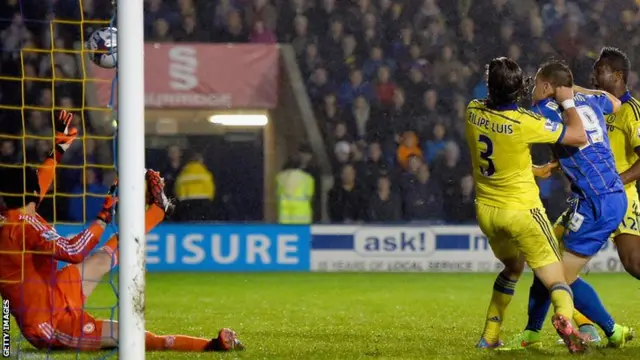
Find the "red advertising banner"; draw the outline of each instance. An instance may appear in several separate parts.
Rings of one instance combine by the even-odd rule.
[[[242,45],[188,44],[155,43],[145,45],[145,104],[147,108],[185,109],[232,108],[270,109],[276,108],[278,95],[278,48],[274,45]],[[100,81],[96,83],[98,106],[103,106],[109,103],[111,89],[110,82]],[[115,71],[92,66],[91,71],[91,78],[109,80],[113,78]],[[123,81],[119,79],[120,86]]]

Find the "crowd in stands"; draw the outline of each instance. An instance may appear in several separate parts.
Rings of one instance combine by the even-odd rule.
[[[592,63],[603,45],[617,46],[629,53],[633,69],[638,69],[640,58],[634,53],[640,41],[640,11],[636,0],[162,0],[145,0],[145,40],[159,42],[272,43],[291,42],[334,165],[335,185],[329,194],[328,213],[332,222],[424,220],[466,222],[474,219],[473,202],[474,192],[464,134],[464,111],[469,99],[485,97],[484,66],[493,56],[504,55],[513,58],[532,76],[540,62],[552,57],[563,59],[572,67],[577,84],[589,84]],[[77,26],[57,24],[50,29],[48,20],[68,13],[70,18],[80,19],[78,1],[82,1],[86,19],[110,19],[111,5],[109,0],[48,0],[49,7],[36,0],[5,0],[0,7],[0,74],[28,78],[24,83],[5,81],[0,93],[1,104],[50,107],[54,102],[62,107],[79,108],[82,91],[80,83],[58,81],[53,88],[50,83],[30,80],[36,77],[79,78],[74,55],[29,52],[20,59],[20,48],[51,49],[51,38],[57,48],[70,48],[79,37]],[[51,135],[47,112],[27,110],[25,128],[15,119],[24,116],[18,110],[0,109],[0,126],[4,133],[46,137]],[[100,165],[84,173],[79,169],[65,171],[63,188],[70,193],[86,191],[102,193],[111,179]],[[34,164],[51,148],[51,141],[31,137],[24,147],[7,138],[0,140],[0,162],[11,162],[25,152]],[[72,149],[71,164],[109,165],[113,161],[107,141],[87,139]],[[559,175],[540,183],[541,194],[552,215],[561,209],[567,186]],[[73,201],[69,202],[69,219],[83,218]],[[81,130],[87,135],[101,133],[86,120]],[[637,91],[638,74],[631,71],[629,86]],[[537,159],[544,162],[548,152],[542,151]]]

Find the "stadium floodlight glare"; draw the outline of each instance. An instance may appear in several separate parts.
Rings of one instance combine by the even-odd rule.
[[[118,117],[119,122],[117,142],[118,158],[119,236],[120,240],[119,281],[119,358],[129,360],[145,360],[145,327],[144,320],[145,298],[144,294],[145,284],[145,180],[144,172],[145,164],[145,145],[144,74],[143,0],[117,0],[118,56]]]
[[[209,122],[225,126],[252,127],[258,127],[265,126],[268,122],[268,116],[263,114],[217,114],[213,115],[209,118]]]

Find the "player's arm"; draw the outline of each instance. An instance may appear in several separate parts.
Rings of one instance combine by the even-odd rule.
[[[572,88],[566,87],[557,87],[555,91],[555,98],[561,105],[563,109],[563,113],[566,118],[566,123],[563,129],[563,133],[557,141],[558,142],[564,145],[579,147],[586,145],[588,141],[585,129],[581,118],[575,106],[575,103],[573,99],[574,95]]]
[[[113,195],[115,191],[115,184],[107,195],[102,209],[98,214],[95,221],[86,229],[78,234],[70,238],[62,237],[54,230],[42,231],[42,225],[37,222],[33,222],[31,226],[25,226],[25,236],[28,242],[30,250],[40,253],[52,254],[55,259],[75,264],[82,262],[85,258],[98,244],[107,224],[112,221],[113,210],[117,202],[117,198]]]
[[[634,117],[625,119],[624,129],[627,140],[638,156],[640,157],[640,119]],[[631,183],[635,181],[640,180],[640,158],[628,169],[619,175],[624,185]],[[625,116],[621,116],[622,119]]]
[[[618,98],[611,94],[605,91],[590,89],[585,88],[574,84],[573,89],[574,93],[582,93],[586,95],[591,95],[597,103],[602,110],[604,114],[608,114],[615,113],[619,110],[621,106],[621,102]]]
[[[556,99],[561,102],[567,117],[566,124],[561,123],[530,112],[525,112],[520,119],[520,135],[523,141],[527,144],[533,144],[537,143],[546,144],[560,143],[566,145],[579,147],[587,144],[587,138],[583,124],[580,117],[575,108],[575,104],[573,100],[573,92],[571,88],[563,87],[556,88]]]
[[[65,110],[61,110],[58,115],[58,118],[54,120],[55,124],[55,146],[38,170],[38,179],[40,191],[40,200],[42,200],[50,188],[55,176],[55,167],[61,160],[63,155],[69,148],[77,136],[77,129],[71,126],[71,123],[73,119],[73,114]]]

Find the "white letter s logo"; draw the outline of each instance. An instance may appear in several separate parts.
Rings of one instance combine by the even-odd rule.
[[[192,47],[180,46],[174,46],[169,51],[169,74],[170,80],[169,84],[172,89],[177,90],[185,91],[193,89],[198,83],[196,72],[198,64],[196,49]]]

